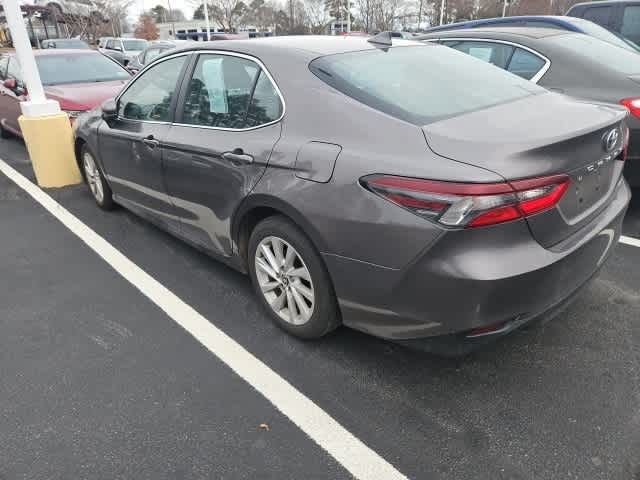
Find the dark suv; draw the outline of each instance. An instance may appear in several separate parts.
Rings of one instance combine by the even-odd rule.
[[[606,0],[575,4],[567,13],[567,16],[579,17],[589,20],[602,26],[609,30],[619,34],[637,44],[640,44],[640,0],[636,1],[630,0],[616,0],[614,1]]]

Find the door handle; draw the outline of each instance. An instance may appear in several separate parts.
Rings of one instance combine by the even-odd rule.
[[[155,139],[153,135],[148,135],[148,136],[142,139],[142,142],[150,148],[154,148],[159,145],[159,141]]]
[[[223,152],[222,157],[227,160],[236,164],[248,164],[253,163],[254,159],[250,154],[245,154],[241,148],[237,148],[230,152]]]

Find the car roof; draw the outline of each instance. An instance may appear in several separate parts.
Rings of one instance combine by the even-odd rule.
[[[559,26],[568,26],[573,28],[575,23],[579,23],[582,19],[576,17],[544,15],[527,15],[523,16],[499,17],[496,18],[481,19],[455,23],[433,27],[426,30],[426,33],[439,30],[462,29],[488,24],[494,25],[499,24],[504,24],[515,23],[525,21],[532,21],[545,22]]]
[[[182,51],[219,50],[234,51],[240,53],[252,54],[258,56],[262,53],[271,53],[287,51],[296,51],[311,56],[319,56],[365,50],[372,50],[380,47],[367,41],[371,37],[351,36],[335,36],[291,35],[293,36],[270,37],[254,39],[234,40],[223,40],[207,42],[195,42],[179,49]],[[416,41],[393,38],[391,46],[407,46],[416,45]]]
[[[458,29],[434,32],[421,35],[416,39],[425,39],[451,37],[469,37],[496,36],[511,37],[515,38],[522,37],[534,39],[538,39],[562,35],[566,35],[576,33],[570,31],[539,27],[480,27],[482,28],[464,29]]]
[[[574,4],[569,10],[570,11],[577,7],[582,7],[586,6],[599,5],[615,4],[638,3],[638,0],[595,0],[591,2],[582,2]]]

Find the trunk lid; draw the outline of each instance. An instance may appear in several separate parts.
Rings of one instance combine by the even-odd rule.
[[[626,115],[626,109],[611,105],[583,103],[558,94],[549,93],[530,97],[426,125],[423,129],[429,147],[439,155],[490,170],[509,180],[560,174],[568,174],[572,182],[556,208],[527,218],[532,234],[544,247],[550,247],[566,238],[590,221],[610,200],[622,173],[622,163],[613,158],[622,145],[621,125]],[[618,137],[612,149],[606,149],[605,136],[613,130],[618,131]]]

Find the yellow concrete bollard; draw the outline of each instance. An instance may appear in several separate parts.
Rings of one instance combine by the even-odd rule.
[[[73,134],[67,113],[61,113],[39,117],[30,117],[20,116],[18,120],[39,186],[44,187],[61,187],[80,183],[82,179],[75,157],[74,151]]]

